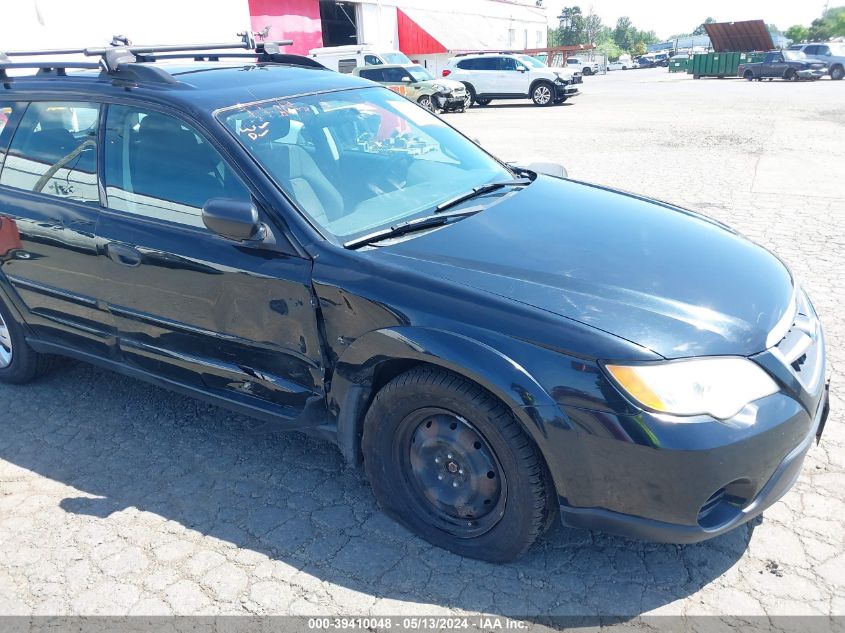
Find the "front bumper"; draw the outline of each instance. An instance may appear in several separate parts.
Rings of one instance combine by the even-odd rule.
[[[756,494],[748,501],[724,493],[712,502],[708,499],[704,506],[711,503],[707,514],[694,525],[674,523],[598,508],[572,507],[562,498],[560,507],[562,523],[567,526],[603,531],[652,541],[674,543],[694,543],[718,536],[745,523],[761,513],[782,497],[791,487],[799,476],[804,459],[814,439],[819,440],[829,413],[828,385],[826,384],[809,429],[800,441],[780,462]],[[730,466],[714,453],[712,467]],[[753,482],[740,483],[734,490],[753,489]],[[794,424],[791,419],[787,424]]]
[[[433,95],[432,99],[437,109],[441,109],[448,110],[464,108],[466,96],[465,94],[459,94],[453,93],[448,95],[438,94]]]
[[[555,99],[558,100],[563,99],[567,99],[579,95],[580,93],[579,89],[572,84],[555,84]]]
[[[817,69],[806,69],[798,70],[797,74],[799,78],[804,79],[820,78],[824,76],[828,73],[827,69],[823,68]]]

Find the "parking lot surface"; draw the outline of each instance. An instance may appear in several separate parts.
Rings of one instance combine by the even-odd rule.
[[[826,327],[833,409],[821,445],[812,447],[796,487],[759,519],[713,541],[687,546],[651,544],[556,526],[518,563],[497,566],[454,556],[410,535],[378,511],[366,481],[356,472],[347,470],[333,445],[297,434],[271,436],[249,433],[250,421],[217,408],[82,364],[67,362],[49,376],[27,387],[0,386],[0,614],[289,614],[400,615],[483,613],[514,616],[680,614],[845,614],[845,432],[843,428],[845,340],[845,82],[800,83],[699,80],[655,68],[586,78],[581,96],[562,107],[536,108],[527,102],[499,102],[445,118],[503,159],[542,159],[563,162],[571,177],[645,194],[695,209],[729,224],[782,257],[806,287]]]

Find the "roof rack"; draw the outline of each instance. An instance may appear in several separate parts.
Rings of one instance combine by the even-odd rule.
[[[476,51],[466,51],[454,54],[456,55],[453,56],[458,57],[471,55],[490,54],[521,54],[523,51],[509,50],[478,50]]]
[[[0,81],[7,85],[14,79],[6,73],[11,69],[38,69],[37,76],[66,76],[66,69],[99,69],[118,80],[139,81],[174,84],[178,82],[163,68],[143,64],[163,59],[191,59],[195,61],[218,61],[222,58],[247,58],[261,62],[297,65],[315,68],[324,68],[321,64],[307,57],[281,53],[281,47],[291,45],[293,40],[273,41],[257,43],[250,32],[237,33],[242,39],[237,42],[211,43],[188,45],[172,45],[140,46],[132,45],[124,36],[115,36],[109,47],[94,47],[75,49],[61,49],[0,52]],[[12,57],[54,56],[71,54],[100,58],[99,62],[64,61],[60,60],[40,62],[29,61],[13,62]],[[237,53],[221,52],[236,49],[254,51],[250,53]]]

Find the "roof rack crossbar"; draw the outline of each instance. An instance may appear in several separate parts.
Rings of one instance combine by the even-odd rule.
[[[0,77],[5,83],[13,79],[6,73],[7,69],[39,69],[39,75],[66,76],[65,69],[102,69],[116,80],[134,81],[140,80],[161,83],[179,83],[165,69],[140,63],[172,58],[192,58],[198,61],[207,60],[217,60],[221,57],[253,58],[257,61],[323,68],[318,62],[302,56],[280,53],[280,48],[294,44],[292,40],[269,41],[257,43],[250,32],[238,33],[241,38],[238,42],[209,43],[185,45],[131,45],[124,36],[113,37],[112,46],[75,49],[64,49],[0,52]],[[101,57],[100,62],[53,61],[49,62],[13,62],[10,57],[27,56],[69,55],[80,54],[90,57]],[[251,53],[234,53],[220,52],[235,49],[254,51]],[[206,54],[202,51],[215,51]]]
[[[0,53],[0,81],[7,82],[14,78],[8,75],[7,70],[18,69],[38,69],[38,75],[66,76],[66,69],[100,69],[100,64],[93,62],[62,62],[58,61],[52,62],[5,62],[4,57]]]
[[[137,56],[137,62],[153,62],[161,60],[178,59],[190,59],[194,61],[218,61],[222,59],[248,59],[256,61],[301,66],[322,69],[326,67],[313,59],[300,55],[280,53],[255,53],[215,52],[209,53],[188,52],[184,53],[174,53],[161,55],[157,54],[150,55],[146,54]]]
[[[107,70],[114,72],[120,64],[134,62],[139,55],[149,55],[159,53],[183,53],[205,51],[241,49],[246,50],[254,50],[258,53],[277,53],[280,46],[287,46],[294,43],[290,40],[257,43],[245,35],[240,42],[209,43],[190,45],[118,46],[91,48],[87,48],[82,51],[85,56],[101,56],[104,60]]]

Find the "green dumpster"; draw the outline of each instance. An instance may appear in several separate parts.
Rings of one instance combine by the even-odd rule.
[[[675,57],[669,60],[668,69],[670,73],[681,72],[687,72],[689,64],[691,60],[689,57]]]
[[[765,53],[727,52],[710,52],[712,53],[695,54],[687,68],[686,72],[693,75],[695,79],[702,77],[736,77],[738,66],[743,63],[749,63],[761,60]]]

